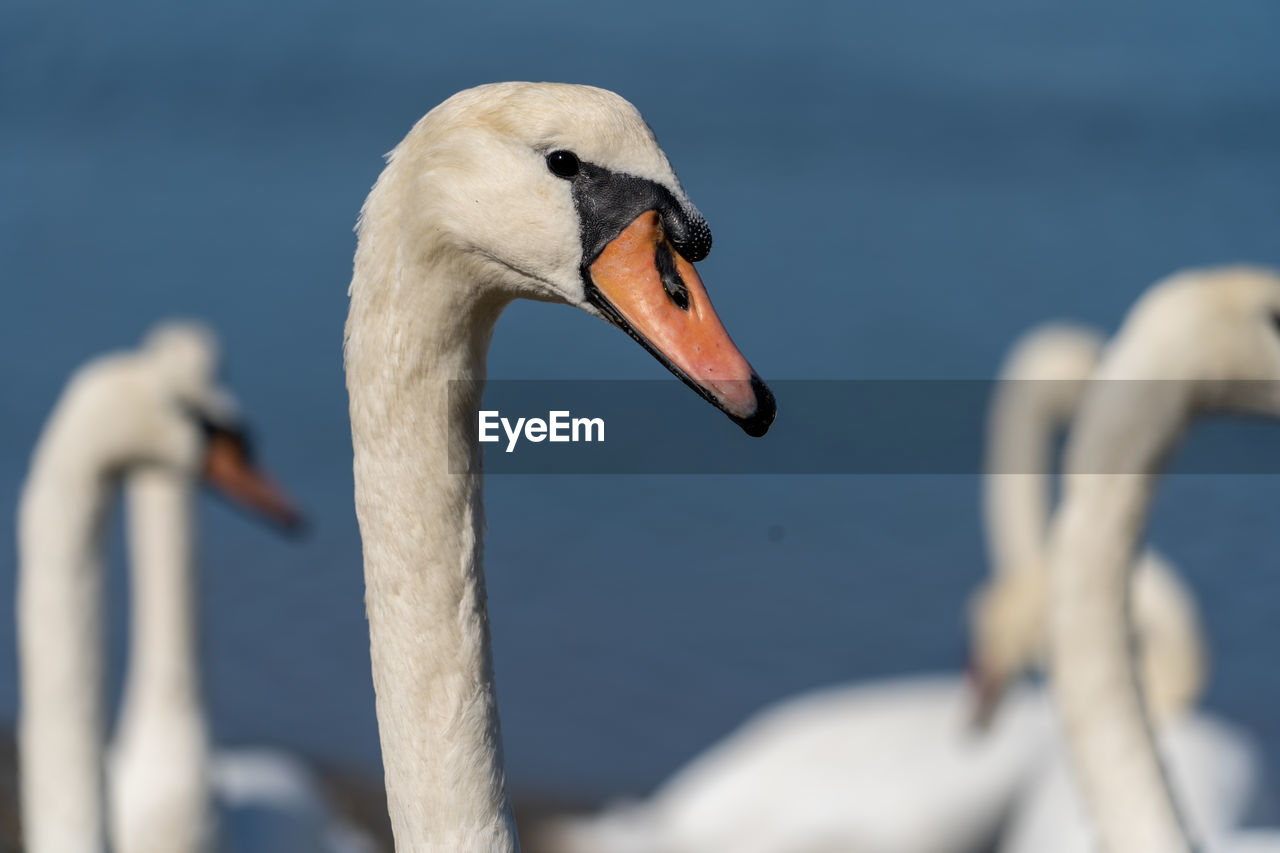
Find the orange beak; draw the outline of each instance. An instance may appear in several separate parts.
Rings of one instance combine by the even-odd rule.
[[[676,251],[664,234],[658,211],[650,210],[641,214],[604,248],[587,269],[588,298],[605,317],[633,337],[684,382],[738,423],[752,437],[766,434],[776,414],[775,399],[731,339],[717,315],[694,266]]]
[[[233,502],[265,518],[286,531],[297,532],[303,526],[303,518],[292,501],[284,491],[262,472],[255,468],[250,458],[246,441],[240,433],[223,429],[214,429],[208,435],[203,474],[207,482]]]

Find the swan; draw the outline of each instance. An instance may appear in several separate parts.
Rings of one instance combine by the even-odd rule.
[[[999,371],[988,419],[986,470],[983,480],[984,523],[992,571],[991,578],[974,592],[970,607],[970,671],[977,699],[974,718],[981,726],[990,720],[1006,687],[1025,673],[1043,667],[1049,583],[1046,542],[1050,519],[1053,444],[1072,422],[1088,379],[1096,368],[1105,342],[1100,332],[1074,323],[1052,322],[1033,327],[1014,342]],[[1203,690],[1206,653],[1195,600],[1164,556],[1145,549],[1135,571],[1135,616],[1143,643],[1142,667],[1144,683],[1155,704],[1172,712],[1193,704]]]
[[[989,417],[988,468],[984,483],[984,516],[994,575],[976,594],[971,616],[971,665],[978,698],[977,722],[987,724],[1005,687],[1024,672],[1043,665],[1049,586],[1047,535],[1049,520],[1052,439],[1069,425],[1104,348],[1101,333],[1082,326],[1057,322],[1034,327],[1015,343],[1002,366]],[[1140,670],[1155,719],[1162,722],[1161,739],[1187,803],[1205,826],[1232,826],[1250,810],[1258,794],[1260,772],[1253,740],[1229,724],[1205,715],[1186,713],[1204,690],[1206,663],[1202,625],[1194,598],[1164,557],[1148,549],[1140,555],[1134,575],[1135,634],[1141,638]],[[1089,852],[1087,824],[1070,780],[1059,739],[1054,738],[1036,778],[1014,808],[998,842],[1001,853]]]
[[[40,436],[21,497],[18,522],[19,569],[17,590],[21,680],[21,709],[18,730],[22,765],[21,808],[27,850],[63,853],[106,850],[107,818],[103,746],[102,557],[106,521],[116,483],[124,478],[130,504],[134,621],[120,736],[114,749],[112,805],[127,817],[148,806],[173,820],[159,824],[167,851],[205,849],[211,837],[206,778],[207,736],[197,680],[193,670],[195,631],[189,616],[192,592],[190,574],[173,571],[175,561],[190,561],[191,485],[198,475],[232,499],[287,528],[298,520],[289,499],[251,464],[235,402],[216,382],[217,348],[211,332],[189,323],[166,323],[151,331],[138,351],[111,354],[91,361],[71,378]],[[118,851],[146,849],[126,836],[116,841]]]
[[[1134,673],[1127,606],[1131,559],[1138,546],[1160,468],[1191,420],[1204,411],[1232,411],[1280,418],[1280,274],[1249,266],[1182,272],[1152,287],[1134,306],[1091,383],[1068,448],[1066,494],[1051,533],[1051,639],[1052,679],[1080,792],[1104,848],[1112,853],[1170,853],[1199,850],[1198,834],[1209,831],[1212,850],[1280,850],[1280,835],[1256,832],[1236,838],[1218,828],[1193,827],[1170,784],[1147,721],[1146,705]]]
[[[1047,533],[1049,523],[1051,439],[1069,424],[1102,353],[1103,338],[1097,331],[1073,324],[1053,323],[1033,328],[1015,343],[1001,370],[990,415],[988,470],[984,483],[985,517],[994,575],[976,594],[971,623],[972,669],[979,698],[977,718],[982,723],[993,713],[1003,688],[1023,672],[1043,665],[1049,585]],[[1202,625],[1194,598],[1164,557],[1149,549],[1140,555],[1134,575],[1135,634],[1141,637],[1140,670],[1155,720],[1161,721],[1161,745],[1170,759],[1172,775],[1201,826],[1225,827],[1236,823],[1257,804],[1261,772],[1253,739],[1224,721],[1188,711],[1202,694],[1207,666]],[[1014,809],[998,843],[1001,853],[1046,853],[1050,851],[1090,851],[1087,825],[1057,738],[1035,780]]]
[[[427,113],[393,151],[361,210],[344,347],[354,455],[355,501],[363,548],[371,659],[388,804],[398,851],[515,851],[517,842],[504,775],[482,570],[482,507],[476,423],[487,350],[500,312],[514,297],[568,303],[615,324],[751,436],[764,435],[777,412],[772,396],[728,337],[693,266],[711,249],[710,230],[682,188],[647,124],[633,106],[611,91],[564,84],[500,83],[462,91]]]
[[[685,766],[642,803],[618,803],[597,816],[555,820],[544,828],[546,848],[568,853],[697,853],[709,850],[731,850],[737,853],[817,853],[852,850],[868,853],[955,853],[988,849],[1022,785],[1030,781],[1053,732],[1043,691],[1013,687],[1000,710],[998,724],[979,734],[971,729],[972,696],[964,676],[927,674],[810,691],[765,709]]]

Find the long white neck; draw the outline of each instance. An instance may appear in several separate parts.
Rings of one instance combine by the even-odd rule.
[[[194,486],[189,476],[157,466],[132,471],[127,480],[129,550],[131,563],[131,630],[123,702],[110,765],[113,846],[116,853],[191,853],[213,849],[213,822],[209,784],[209,738],[201,690],[195,561]]]
[[[1103,341],[1100,335],[1091,329],[1064,323],[1053,323],[1037,327],[1020,338],[1002,368],[989,415],[986,466],[984,481],[984,516],[991,560],[997,576],[1018,571],[1043,571],[1046,567],[1046,544],[1051,502],[1051,478],[1055,441],[1070,423],[1079,407],[1086,381],[1096,368]]]
[[[1194,850],[1161,764],[1136,675],[1130,616],[1131,569],[1147,516],[1158,469],[1186,423],[1189,411],[1185,390],[1175,382],[1114,382],[1096,388],[1077,426],[1068,460],[1069,474],[1063,506],[1053,532],[1052,675],[1078,778],[1105,849],[1114,853],[1176,853]]]
[[[395,227],[381,218],[376,189],[366,208],[352,289],[347,331],[346,362],[354,452],[355,502],[362,536],[373,676],[389,809],[398,851],[413,853],[428,851],[516,851],[517,843],[505,785],[482,568],[482,500],[480,473],[458,473],[473,457],[473,422],[493,327],[505,301],[452,285],[461,273],[395,243]],[[475,380],[470,386],[450,380]]]
[[[984,518],[992,563],[998,575],[1014,571],[1040,571],[1044,567],[1046,531],[1049,517],[1053,440],[1068,416],[1055,410],[1046,397],[1040,383],[1033,380],[1017,380],[999,383],[990,418],[986,475],[984,479]]]
[[[19,565],[17,599],[21,705],[18,729],[21,769],[21,804],[25,849],[31,853],[103,853],[106,847],[103,787],[103,620],[101,555],[110,484],[95,471],[64,461],[67,448],[46,439],[37,450],[20,504],[18,532]]]

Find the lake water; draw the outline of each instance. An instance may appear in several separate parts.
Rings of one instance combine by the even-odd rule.
[[[371,770],[378,762],[340,350],[356,213],[387,152],[424,111],[462,87],[499,79],[559,79],[611,87],[639,105],[715,233],[715,252],[699,267],[726,325],[765,379],[990,378],[1007,344],[1032,322],[1066,316],[1112,329],[1144,285],[1182,266],[1243,260],[1280,264],[1280,17],[1273,0],[1129,2],[716,3],[655,2],[616,8],[574,0],[538,4],[226,3],[186,7],[153,1],[99,5],[9,0],[0,11],[0,242],[6,304],[0,311],[0,516],[11,518],[26,455],[68,372],[92,354],[135,342],[154,319],[175,314],[205,317],[225,338],[229,379],[260,430],[263,458],[311,511],[313,536],[285,543],[208,500],[203,553],[209,699],[219,740],[280,744]],[[586,796],[645,791],[760,705],[808,687],[962,665],[965,595],[985,572],[974,475],[896,476],[499,476],[488,479],[488,577],[501,706],[513,787]],[[1280,687],[1272,663],[1280,589],[1280,481],[1274,476],[1171,477],[1162,487],[1150,534],[1199,593],[1216,654],[1207,704],[1280,748]],[[500,322],[489,365],[495,378],[665,379],[664,369],[616,331],[560,305],[516,304]],[[0,631],[0,719],[17,708],[12,635]],[[11,582],[0,583],[0,611],[11,612]],[[13,554],[9,526],[0,527],[0,553]],[[117,561],[112,594],[123,603],[123,578]],[[777,433],[789,428],[784,398]]]

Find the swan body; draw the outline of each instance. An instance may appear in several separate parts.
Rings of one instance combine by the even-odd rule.
[[[1053,731],[1047,700],[1037,689],[1016,689],[1001,709],[998,725],[980,734],[970,727],[971,692],[963,676],[909,678],[816,691],[767,708],[677,773],[642,804],[617,806],[594,818],[561,822],[548,828],[549,848],[574,853],[694,853],[713,849],[760,853],[856,850],[868,853],[939,853],[986,850],[1020,789],[1034,774]]]
[[[376,853],[379,849],[370,835],[335,812],[320,785],[314,770],[298,758],[283,751],[261,748],[218,750],[211,755],[209,766],[209,784],[214,792],[220,833],[226,849],[233,851],[261,851],[265,853]]]
[[[518,849],[503,769],[482,570],[482,500],[475,423],[493,326],[506,304],[519,297],[573,304],[620,327],[751,435],[763,435],[775,415],[773,399],[720,324],[693,265],[710,250],[710,231],[682,188],[647,124],[631,104],[604,89],[556,84],[503,83],[462,91],[428,113],[395,149],[362,208],[345,337],[345,361],[354,453],[355,501],[363,545],[372,666],[388,803],[398,851],[504,852]]]
[[[1193,824],[1210,832],[1225,833],[1251,818],[1258,809],[1263,776],[1258,746],[1249,735],[1226,722],[1204,713],[1185,713],[1165,721],[1159,728],[1160,749],[1167,761],[1169,776]],[[1052,756],[1030,785],[1026,798],[1018,805],[1001,837],[998,853],[1093,853],[1098,848],[1065,754],[1065,745],[1057,741]]]
[[[1137,548],[1161,465],[1192,418],[1205,411],[1233,411],[1280,418],[1280,276],[1270,270],[1237,267],[1181,273],[1153,287],[1136,304],[1112,343],[1086,396],[1068,449],[1066,490],[1051,536],[1053,683],[1081,793],[1104,849],[1116,853],[1175,853],[1199,849],[1196,840],[1205,832],[1181,804],[1154,741],[1132,658],[1127,604],[1132,556]],[[1217,843],[1232,843],[1214,834]]]

